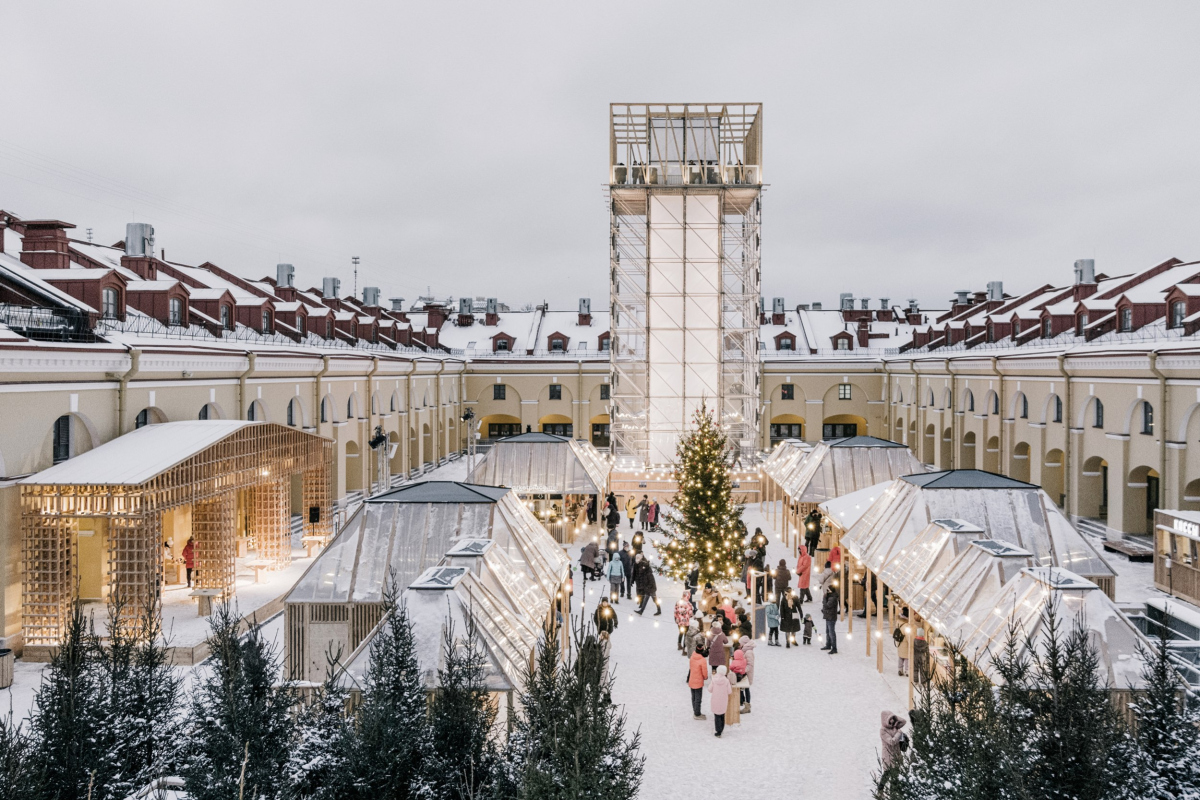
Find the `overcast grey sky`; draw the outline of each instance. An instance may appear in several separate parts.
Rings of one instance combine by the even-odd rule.
[[[359,285],[380,285],[386,296],[473,294],[572,307],[578,296],[607,297],[607,222],[601,188],[606,176],[608,103],[616,101],[764,102],[764,295],[832,302],[840,291],[943,306],[951,290],[1002,279],[1009,293],[1070,279],[1073,259],[1091,256],[1110,275],[1171,258],[1200,259],[1200,54],[1200,4],[1188,3],[666,3],[559,3],[43,2],[0,5],[0,69],[6,77],[0,120],[0,206],[25,218],[54,216],[95,230],[97,242],[119,241],[129,220],[152,222],[169,259],[198,263],[206,259],[253,277],[273,274],[276,261],[292,261],[303,287],[337,274],[349,288],[351,255],[362,256]]]

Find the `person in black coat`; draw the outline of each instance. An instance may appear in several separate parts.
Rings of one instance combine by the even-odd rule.
[[[620,518],[620,513],[617,509],[615,502],[609,504],[608,507],[605,518],[606,526],[610,532],[617,528],[619,526]]]
[[[840,598],[835,588],[830,586],[826,591],[822,601],[822,615],[826,623],[826,643],[822,650],[827,650],[832,654],[837,654],[836,623],[840,602]]]
[[[791,644],[795,642],[795,635],[800,629],[803,616],[802,608],[797,597],[789,591],[780,597],[779,605],[780,615],[780,630],[785,640],[785,648],[790,648]]]
[[[788,593],[790,585],[791,574],[786,565],[785,559],[780,559],[774,575],[774,583],[775,591],[781,599]]]
[[[641,615],[644,611],[649,600],[653,599],[657,608],[655,616],[661,615],[661,608],[657,596],[656,580],[652,569],[649,563],[643,555],[638,553],[634,562],[634,578],[638,594],[641,600],[637,613]]]
[[[699,568],[698,564],[693,564],[691,570],[685,578],[685,587],[689,594],[689,600],[693,609],[693,613],[697,610],[697,605],[694,596],[695,592],[698,587],[699,577]]]
[[[618,625],[617,612],[609,603],[608,598],[602,598],[594,613],[594,621],[596,626],[597,632],[606,632],[610,634],[614,631]]]
[[[809,551],[810,556],[815,557],[821,536],[822,522],[822,516],[819,510],[813,509],[804,519],[805,529],[805,538],[806,546]]]
[[[621,548],[618,552],[618,556],[622,563],[624,579],[621,597],[633,598],[633,586],[635,578],[633,556],[629,547],[628,542],[622,542]]]

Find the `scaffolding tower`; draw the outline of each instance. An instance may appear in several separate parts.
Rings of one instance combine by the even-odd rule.
[[[610,173],[607,191],[610,210],[611,352],[611,432],[617,470],[645,469],[673,462],[678,440],[703,402],[717,414],[737,458],[748,459],[757,449],[759,421],[759,331],[762,163],[761,152],[762,125],[761,104],[611,104],[610,109]]]

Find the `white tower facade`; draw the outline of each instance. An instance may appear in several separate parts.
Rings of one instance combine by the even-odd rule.
[[[618,469],[652,467],[673,462],[680,435],[690,426],[693,413],[704,403],[717,414],[734,448],[746,457],[757,448],[759,419],[758,323],[759,319],[762,116],[760,104],[612,104],[610,119],[610,173],[609,180],[612,337],[611,432]]]

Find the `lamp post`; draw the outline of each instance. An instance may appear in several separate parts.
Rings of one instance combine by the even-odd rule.
[[[473,468],[473,458],[476,451],[476,433],[470,424],[474,417],[473,409],[468,408],[463,413],[460,418],[462,422],[466,423],[468,436],[467,445],[467,471],[469,476]]]

